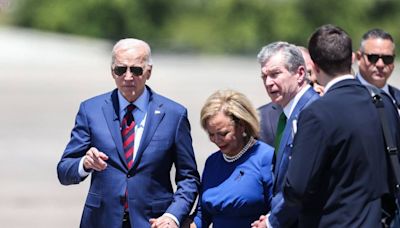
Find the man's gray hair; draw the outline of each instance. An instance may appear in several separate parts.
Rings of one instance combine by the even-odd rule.
[[[257,56],[258,62],[262,65],[260,66],[264,66],[266,62],[268,62],[270,58],[278,53],[282,54],[284,58],[284,65],[289,72],[294,73],[297,71],[298,67],[302,66],[306,67],[304,59],[300,50],[297,46],[283,41],[279,41],[267,45],[263,47]]]
[[[383,30],[378,28],[368,30],[365,34],[363,34],[360,45],[360,51],[364,52],[365,50],[365,41],[369,39],[377,39],[390,40],[393,44],[393,52],[395,49],[395,45],[394,40],[391,34]]]

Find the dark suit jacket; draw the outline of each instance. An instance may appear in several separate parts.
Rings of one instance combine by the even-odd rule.
[[[400,90],[394,87],[395,86],[388,85],[388,89],[391,96],[391,98],[395,100],[395,105],[399,110],[400,108]],[[360,77],[364,78],[363,77],[360,73],[357,73],[356,78],[357,79],[359,79]]]
[[[372,102],[368,90],[356,80],[348,79],[334,84],[322,97],[303,110],[299,118],[298,131],[295,137],[292,157],[288,170],[284,190],[284,196],[286,203],[297,205],[301,207],[299,218],[299,227],[369,227],[373,228],[380,227],[381,206],[380,197],[388,191],[386,158],[383,151],[384,147],[384,141],[381,129],[380,122],[376,108]]]
[[[274,147],[274,143],[279,117],[283,110],[280,106],[271,102],[269,103],[264,105],[258,108],[259,113],[260,117],[260,140]]]
[[[131,227],[150,227],[149,219],[159,217],[165,212],[171,213],[181,222],[190,212],[198,192],[199,182],[199,176],[192,147],[192,141],[190,133],[190,127],[187,117],[187,110],[182,106],[166,98],[155,93],[149,89],[150,95],[145,127],[133,166],[129,171],[124,157],[122,140],[120,131],[119,108],[117,90],[92,98],[81,103],[76,119],[75,126],[72,131],[70,140],[57,167],[59,181],[64,185],[77,184],[84,180],[79,176],[78,167],[80,161],[90,147],[95,147],[109,156],[107,161],[108,167],[102,172],[92,171],[90,187],[86,200],[81,221],[81,227],[121,227],[124,208],[121,199],[125,194],[127,188]],[[176,172],[177,191],[174,193],[170,178],[170,171],[174,163]]]

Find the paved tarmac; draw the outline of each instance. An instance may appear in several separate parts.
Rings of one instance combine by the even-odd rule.
[[[0,115],[0,147],[1,153],[0,178],[1,182],[0,195],[0,227],[12,228],[17,227],[65,228],[78,227],[82,210],[88,187],[89,181],[73,186],[62,186],[58,181],[56,174],[56,166],[68,140],[79,104],[82,100],[113,89],[114,83],[110,74],[110,56],[111,44],[105,41],[4,27],[0,27],[0,104],[2,108]],[[154,90],[187,106],[192,127],[193,144],[200,173],[202,171],[205,159],[212,152],[216,150],[199,124],[199,113],[205,99],[215,90],[230,88],[238,90],[246,94],[257,107],[269,101],[260,78],[259,67],[255,57],[244,57],[162,54],[153,49],[154,68],[152,76],[148,83]],[[390,79],[395,86],[400,86],[399,71]]]

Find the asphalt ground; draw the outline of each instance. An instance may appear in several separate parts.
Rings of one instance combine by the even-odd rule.
[[[0,27],[0,151],[1,155],[0,176],[0,227],[50,227],[67,228],[78,227],[88,187],[89,181],[73,186],[62,186],[57,179],[56,166],[68,140],[80,102],[95,95],[109,91],[115,88],[110,72],[110,55],[112,44],[107,41],[4,27]],[[205,160],[217,148],[209,140],[199,123],[199,112],[206,98],[217,89],[235,89],[247,95],[255,107],[270,102],[261,81],[256,55],[243,57],[167,54],[153,50],[154,67],[152,76],[147,83],[157,92],[175,100],[187,107],[192,129],[193,144],[200,173],[202,172]],[[397,70],[389,81],[394,85],[400,87],[399,73]]]

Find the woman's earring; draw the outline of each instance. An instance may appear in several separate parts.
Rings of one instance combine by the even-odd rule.
[[[243,137],[247,137],[247,133],[245,132],[243,132],[242,135]]]

